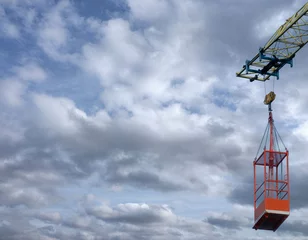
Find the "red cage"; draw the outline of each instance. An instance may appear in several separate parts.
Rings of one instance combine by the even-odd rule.
[[[269,113],[269,119],[268,126],[264,135],[263,140],[266,136],[263,152],[257,157],[253,163],[254,169],[254,217],[255,223],[253,227],[256,230],[260,229],[276,231],[282,223],[286,220],[290,213],[290,196],[289,189],[290,191],[289,180],[289,152],[285,147],[285,151],[280,151],[279,142],[279,137],[283,145],[284,145],[274,125],[271,110]]]

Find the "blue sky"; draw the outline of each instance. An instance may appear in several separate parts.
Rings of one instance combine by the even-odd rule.
[[[41,239],[45,240],[64,239],[108,240],[153,239],[183,239],[188,240],[211,239],[295,239],[306,239],[308,233],[306,219],[308,194],[303,190],[306,186],[306,147],[308,139],[306,105],[308,99],[306,78],[307,72],[305,54],[299,52],[292,69],[282,69],[280,80],[275,83],[276,100],[273,106],[276,126],[291,154],[292,210],[289,218],[276,233],[253,230],[252,163],[267,123],[267,108],[264,104],[264,84],[236,78],[234,73],[261,47],[282,23],[303,5],[305,1],[253,1],[133,0],[98,1],[50,0],[0,0],[0,216],[0,239]],[[270,82],[265,89],[271,90]]]

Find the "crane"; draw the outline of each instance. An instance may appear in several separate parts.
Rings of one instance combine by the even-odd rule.
[[[269,116],[268,121],[268,125],[264,133],[257,155],[253,161],[254,173],[254,224],[253,229],[270,230],[275,232],[288,217],[290,213],[290,195],[289,172],[289,151],[285,146],[274,124],[271,105],[277,95],[272,91],[265,96],[264,104],[268,105]],[[305,46],[308,41],[308,2],[301,8],[281,26],[277,30],[264,46],[259,48],[258,53],[250,60],[246,60],[240,71],[235,73],[237,77],[249,79],[250,82],[259,81],[266,81],[275,76],[277,80],[280,78],[279,72],[286,64],[293,68],[293,60],[297,52]],[[279,143],[283,144],[285,150],[281,150]],[[264,150],[258,155],[262,146]],[[257,172],[261,169],[261,172]]]
[[[287,64],[293,67],[293,60],[297,52],[307,44],[308,40],[308,2],[282,25],[277,30],[274,34],[263,47],[259,49],[258,53],[250,60],[246,60],[245,64],[240,71],[236,73],[236,77],[247,78],[252,82],[256,80],[263,81],[269,80],[270,76],[274,76],[279,80],[279,70]]]

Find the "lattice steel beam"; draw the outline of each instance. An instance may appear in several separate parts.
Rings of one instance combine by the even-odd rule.
[[[308,41],[308,2],[306,4],[282,25],[281,25],[275,33],[269,40],[264,47],[259,49],[259,53],[255,55],[255,57],[250,60],[246,60],[245,64],[240,71],[236,73],[237,78],[238,77],[250,79],[250,81],[258,80],[259,81],[264,81],[268,80],[271,76],[275,76],[279,80],[279,71],[285,64],[289,64],[293,68],[293,59],[295,55]]]

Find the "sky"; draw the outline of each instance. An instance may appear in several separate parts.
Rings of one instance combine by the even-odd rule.
[[[305,46],[296,56],[293,69],[287,65],[280,72],[280,79],[264,83],[242,79],[235,76],[247,59],[252,58],[282,23],[306,3],[301,0],[259,0],[86,0],[0,0],[0,225],[0,240],[50,240],[63,239],[86,240],[119,240],[144,239],[163,240],[282,239],[308,239],[308,194],[306,186],[308,171],[307,150],[308,136],[308,114],[306,108],[308,102],[307,63]],[[268,111],[263,102],[265,93],[274,89],[277,95],[273,107],[275,124],[290,154],[291,215],[276,232],[253,230],[253,162],[267,123]]]

